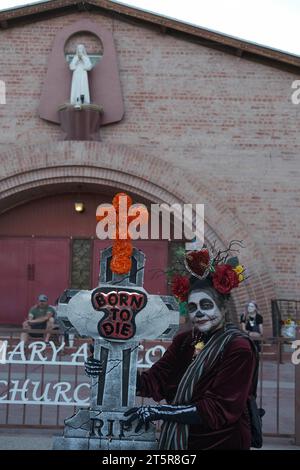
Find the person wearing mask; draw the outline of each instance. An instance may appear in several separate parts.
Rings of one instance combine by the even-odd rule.
[[[150,369],[137,376],[137,395],[150,398],[158,402],[165,400],[167,404],[145,405],[132,408],[125,412],[124,429],[138,433],[148,429],[150,424],[158,420],[163,422],[158,447],[163,450],[250,449],[251,443],[251,425],[247,403],[253,391],[253,377],[258,364],[257,351],[250,337],[230,322],[230,311],[229,302],[231,289],[238,286],[240,281],[234,265],[220,261],[219,252],[212,270],[207,270],[205,264],[205,271],[201,278],[179,279],[173,294],[185,292],[189,321],[188,328],[175,336],[172,343],[160,360],[155,363]],[[99,377],[103,371],[101,362],[91,357],[84,363],[87,376]],[[207,250],[203,249],[198,254],[198,266],[201,256],[207,264]]]

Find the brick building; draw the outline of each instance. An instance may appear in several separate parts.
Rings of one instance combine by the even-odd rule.
[[[300,58],[105,0],[84,1],[56,0],[0,12],[0,80],[6,84],[6,104],[0,104],[0,323],[20,324],[38,293],[48,292],[52,303],[67,286],[89,288],[96,285],[99,267],[99,250],[108,244],[95,238],[95,211],[98,204],[109,200],[116,191],[124,190],[143,203],[205,203],[206,241],[210,245],[215,239],[220,247],[226,247],[231,239],[244,239],[245,248],[240,256],[248,269],[249,279],[233,294],[237,315],[247,300],[256,299],[265,318],[265,326],[271,331],[271,299],[281,298],[294,299],[299,298],[297,213],[299,206],[299,156],[300,144],[298,120],[300,107],[291,102],[292,83],[299,76]],[[111,32],[114,39],[125,111],[123,120],[101,127],[101,141],[63,140],[61,126],[41,118],[38,112],[53,43],[60,31],[79,21],[90,21]],[[155,276],[156,269],[163,271],[169,261],[172,242],[162,240],[138,242],[148,256],[145,284],[149,291],[167,292],[166,278]],[[80,37],[90,53],[100,57],[105,53],[100,42],[87,30],[65,42],[64,53],[68,54]],[[74,203],[79,197],[87,207],[83,214],[74,213]]]

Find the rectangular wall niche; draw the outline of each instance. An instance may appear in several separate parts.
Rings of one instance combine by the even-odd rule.
[[[90,289],[91,283],[91,240],[87,239],[74,239],[72,245],[72,257],[71,280],[71,288],[76,289]]]

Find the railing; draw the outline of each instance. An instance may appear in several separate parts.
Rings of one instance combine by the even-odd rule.
[[[257,399],[258,405],[266,410],[266,414],[263,419],[263,431],[266,436],[290,437],[296,440],[299,439],[296,432],[300,417],[299,410],[296,405],[297,400],[300,394],[300,382],[297,375],[300,364],[297,366],[293,361],[293,354],[295,354],[295,341],[280,337],[271,337],[260,341],[260,360],[259,379],[257,393]]]
[[[65,418],[71,416],[78,407],[88,406],[90,381],[84,374],[84,360],[88,352],[88,339],[75,338],[74,347],[62,347],[63,333],[55,332],[49,347],[39,339],[32,338],[23,354],[20,336],[21,329],[2,329],[0,333],[0,427],[22,427],[59,428],[63,426]],[[293,364],[292,359],[295,343],[279,337],[271,337],[261,341],[260,365],[257,403],[267,411],[263,421],[264,434],[270,436],[282,436],[294,438],[300,444],[300,365]],[[162,356],[169,343],[161,341],[142,342],[139,348],[138,368],[147,369]],[[148,403],[148,399],[138,399]],[[36,329],[34,333],[40,333]]]
[[[64,336],[60,331],[52,331],[50,345],[46,345],[42,337],[48,332],[44,330],[34,330],[34,335],[40,334],[41,338],[30,338],[25,348],[24,343],[19,340],[22,332],[28,333],[28,330],[14,329],[0,329],[0,427],[57,428],[63,427],[64,419],[72,415],[78,407],[88,406],[90,397],[90,379],[84,375],[84,361],[88,355],[88,346],[91,340],[75,338],[73,347],[63,346]],[[162,356],[169,344],[165,341],[147,342],[143,341],[139,347],[138,368],[147,369]],[[138,401],[142,403],[150,401],[139,397]]]
[[[278,360],[277,365],[277,384],[279,384],[280,365],[284,365],[285,348],[292,345],[295,349],[300,347],[300,300],[288,299],[275,299],[271,301],[271,303],[273,330],[273,334],[276,338],[277,350],[277,356]],[[294,350],[295,360],[293,365],[294,369],[294,395],[293,399],[295,420],[294,424],[295,436],[295,442],[298,446],[300,443],[300,365],[300,353],[297,358],[297,352]],[[296,338],[292,339],[282,338],[282,328],[283,324],[288,319],[293,320]],[[279,412],[280,390],[278,390],[279,385],[277,385],[276,400],[276,428],[278,434],[279,432]],[[289,392],[286,392],[282,398],[286,398]],[[293,349],[289,351],[292,353]]]

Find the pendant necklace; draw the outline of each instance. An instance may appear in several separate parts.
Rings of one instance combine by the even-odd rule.
[[[193,361],[203,349],[205,346],[204,338],[203,337],[202,333],[195,335],[194,330],[193,333],[193,339],[191,345],[194,346]]]

